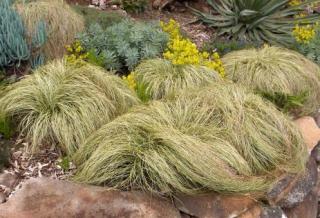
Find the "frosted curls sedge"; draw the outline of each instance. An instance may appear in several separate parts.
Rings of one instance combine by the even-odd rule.
[[[159,194],[173,195],[177,193],[196,194],[212,191],[224,193],[262,194],[267,191],[282,173],[302,173],[305,167],[307,152],[299,132],[291,121],[271,105],[263,101],[260,97],[234,85],[214,83],[206,88],[189,90],[172,101],[153,101],[148,105],[136,107],[130,112],[105,125],[89,137],[75,154],[74,158],[79,170],[74,180],[85,183],[102,185],[123,190],[144,190]]]
[[[237,83],[255,90],[272,93],[277,92],[297,96],[304,92],[308,91],[308,95],[300,114],[310,114],[316,111],[320,105],[320,67],[299,53],[285,49],[285,48],[265,46],[264,48],[258,49],[249,49],[231,52],[226,55],[222,58],[226,72],[226,77]]]
[[[66,65],[65,61],[55,61],[38,69],[32,74],[27,76],[18,82],[10,86],[7,91],[0,99],[0,113],[6,117],[12,118],[18,123],[21,136],[31,143],[30,150],[35,151],[43,144],[58,144],[62,150],[71,155],[88,136],[102,125],[110,121],[120,114],[124,113],[132,106],[139,102],[135,95],[119,77],[110,74],[97,67],[91,66],[84,63],[81,67],[74,68],[70,65]]]
[[[222,80],[219,75],[219,73],[212,69],[202,66],[187,65],[177,66],[168,60],[162,59],[151,59],[143,62],[136,67],[134,74],[135,82],[138,84],[142,84],[152,99],[159,99],[173,95],[181,90],[186,90],[192,88],[201,87],[207,85],[212,82]]]
[[[16,9],[23,19],[27,30],[28,36],[31,40],[32,34],[40,21],[44,21],[46,24],[46,31],[48,36],[48,40],[44,46],[43,51],[47,59],[61,58],[65,51],[65,45],[71,44],[73,42],[76,35],[84,30],[84,19],[78,14],[72,10],[68,4],[62,1],[58,0],[51,1],[45,0],[39,0],[33,1],[24,4],[19,2],[14,5]]]

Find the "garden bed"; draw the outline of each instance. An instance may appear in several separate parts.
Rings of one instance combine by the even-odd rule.
[[[317,125],[320,101],[319,2],[290,1],[275,5],[266,0],[240,3],[235,1],[163,1],[125,0],[109,2],[105,5],[91,5],[87,0],[51,1],[46,0],[12,1],[4,0],[0,5],[0,74],[0,168],[3,172],[0,177],[0,217],[68,217],[72,216],[87,217],[218,217],[300,217],[313,218],[317,215],[319,186],[318,175],[320,130]],[[30,203],[34,198],[40,198],[39,204]],[[79,204],[87,206],[80,209]]]

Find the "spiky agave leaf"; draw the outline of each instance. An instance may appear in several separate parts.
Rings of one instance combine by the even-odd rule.
[[[167,96],[174,95],[178,91],[183,89],[187,89],[204,86],[212,82],[221,80],[219,74],[213,70],[203,66],[185,65],[177,66],[179,65],[173,65],[170,61],[163,59],[151,59],[145,61],[138,65],[134,72],[134,75],[137,81],[137,83],[145,87],[146,91],[148,92],[152,99],[160,99]]]
[[[299,109],[301,114],[309,114],[315,112],[320,106],[320,67],[299,53],[282,48],[265,46],[264,48],[258,49],[250,49],[237,51],[229,53],[222,58],[226,72],[226,77],[237,83],[241,84],[259,92],[268,93],[282,93],[286,95],[298,96],[307,92],[306,99],[304,103],[304,106]]]
[[[101,69],[90,65],[85,65],[79,68],[67,65],[64,61],[55,61],[38,69],[31,75],[27,76],[20,81],[8,87],[7,92],[0,99],[0,113],[9,118],[13,118],[18,124],[22,135],[30,142],[32,151],[35,151],[42,143],[58,143],[68,154],[72,154],[88,135],[97,129],[102,125],[112,120],[118,115],[127,111],[130,106],[138,103],[137,97],[133,93],[117,76],[107,73]]]
[[[273,44],[291,45],[294,41],[291,33],[295,25],[298,23],[302,25],[314,24],[319,21],[319,14],[306,15],[305,17],[295,16],[305,11],[307,6],[314,3],[319,3],[320,0],[308,0],[296,6],[288,6],[289,0],[220,0],[220,4],[211,0],[207,0],[208,4],[214,9],[214,14],[210,14],[194,9],[195,14],[199,16],[200,20],[211,27],[219,28],[219,35],[228,34],[229,37],[237,39],[244,39],[250,41],[264,41]]]
[[[62,0],[55,0],[51,1],[45,0],[39,0],[35,1],[32,1],[25,3],[18,2],[15,6],[16,9],[23,19],[27,30],[27,33],[31,41],[34,32],[40,22],[44,22],[46,27],[47,41],[44,46],[43,51],[47,59],[50,60],[56,58],[62,57],[65,51],[65,45],[69,45],[73,42],[76,35],[84,30],[84,18],[78,14],[66,3]]]
[[[190,90],[172,101],[155,101],[146,106],[141,106],[105,125],[89,137],[73,158],[79,167],[75,180],[86,183],[95,184],[101,184],[124,190],[140,189],[163,194],[173,194],[177,193],[196,194],[208,191],[214,191],[226,193],[243,193],[264,192],[268,190],[282,172],[299,173],[304,171],[307,153],[299,133],[294,124],[271,104],[264,102],[260,97],[234,85],[217,83],[210,85],[203,89]]]

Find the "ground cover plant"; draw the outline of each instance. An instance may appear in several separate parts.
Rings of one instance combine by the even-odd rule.
[[[155,58],[161,55],[165,48],[168,40],[168,35],[162,31],[159,25],[155,23],[144,23],[125,20],[106,29],[101,28],[99,25],[92,25],[87,32],[79,36],[78,39],[86,50],[95,52],[95,56],[101,57],[104,61],[104,68],[119,71],[125,71],[134,69],[141,60]]]
[[[216,37],[213,37],[213,38],[206,42],[204,44],[201,49],[203,51],[210,52],[215,51],[221,55],[224,55],[232,51],[245,49],[256,48],[263,46],[263,43],[259,42],[250,42],[238,40],[230,39],[232,40],[226,39],[220,39]]]
[[[43,48],[43,52],[46,59],[50,60],[56,58],[61,58],[64,54],[65,50],[64,46],[73,42],[76,35],[84,30],[84,21],[82,16],[73,11],[69,5],[60,0],[47,1],[45,0],[38,0],[25,3],[21,3],[17,2],[14,6],[23,19],[24,23],[26,27],[27,36],[30,38],[32,34],[37,27],[37,24],[41,21],[45,23],[46,30],[47,34],[47,41]]]
[[[198,10],[194,10],[199,17],[199,20],[211,27],[219,29],[219,35],[226,35],[230,38],[239,39],[249,41],[262,41],[273,44],[290,46],[294,41],[290,33],[297,23],[302,26],[316,23],[319,19],[319,14],[307,14],[302,17],[299,15],[305,12],[307,6],[313,3],[319,3],[319,0],[308,0],[294,5],[288,4],[290,0],[261,0],[257,1],[247,0],[221,0],[220,4],[212,0],[206,0],[215,12],[210,14]]]
[[[226,77],[235,82],[243,85],[257,92],[272,98],[281,95],[284,100],[288,99],[299,100],[295,106],[298,106],[290,109],[293,114],[310,114],[314,112],[318,109],[320,100],[320,93],[319,89],[320,81],[320,67],[300,54],[299,53],[278,47],[266,46],[260,49],[251,49],[236,51],[229,53],[222,58],[226,72]],[[301,103],[304,106],[299,106]]]
[[[18,82],[9,86],[4,94],[0,99],[0,113],[4,117],[17,123],[21,136],[27,141],[31,143],[30,150],[34,151],[38,150],[40,146],[48,144],[53,145],[58,144],[61,149],[68,154],[72,154],[87,136],[101,126],[115,118],[116,116],[125,112],[133,105],[138,103],[138,99],[119,77],[106,72],[100,68],[84,64],[81,66],[68,65],[65,61],[55,61],[38,69],[32,74],[27,76]]]
[[[217,83],[202,89],[189,90],[174,100],[166,101],[154,101],[147,105],[137,107],[128,113],[103,126],[86,140],[75,155],[74,159],[78,166],[79,171],[75,178],[76,181],[106,186],[123,190],[143,190],[163,194],[173,194],[177,193],[194,194],[211,191],[216,191],[226,193],[262,193],[268,190],[282,172],[303,173],[307,155],[306,148],[297,129],[292,122],[272,105],[256,95],[245,89],[232,84]]]

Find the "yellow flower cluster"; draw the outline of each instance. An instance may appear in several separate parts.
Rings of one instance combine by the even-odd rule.
[[[297,24],[294,28],[293,33],[294,36],[297,42],[302,43],[307,43],[314,38],[316,34],[315,25],[308,25],[302,26]]]
[[[295,38],[295,39],[297,42],[306,44],[308,43],[315,37],[316,33],[316,28],[318,24],[312,25],[302,25],[301,23],[297,23],[294,28],[293,31],[293,35]],[[305,1],[303,0],[291,0],[288,5],[295,6],[299,5]],[[308,14],[307,10],[296,15],[295,14],[295,18],[302,18],[307,16]],[[317,4],[312,3],[308,6],[312,8],[317,6]]]
[[[289,3],[290,6],[294,6],[299,5],[302,3],[302,0],[291,0]]]
[[[86,61],[86,60],[88,57],[88,52],[85,52],[85,50],[82,46],[80,42],[80,41],[76,40],[73,44],[65,46],[67,51],[67,55],[65,57],[68,63],[75,64],[77,64],[82,61]]]
[[[161,22],[160,24],[163,30],[169,34],[170,38],[167,48],[163,55],[165,59],[169,60],[175,65],[183,65],[187,64],[196,65],[200,65],[208,67],[215,70],[223,77],[225,76],[225,70],[222,64],[220,57],[218,53],[214,53],[211,55],[206,52],[200,52],[195,44],[191,40],[184,38],[181,34],[180,30],[180,26],[175,20],[171,19],[168,23]]]
[[[122,79],[126,82],[129,87],[130,88],[135,91],[137,86],[134,76],[134,73],[132,72],[127,76],[123,76]]]

